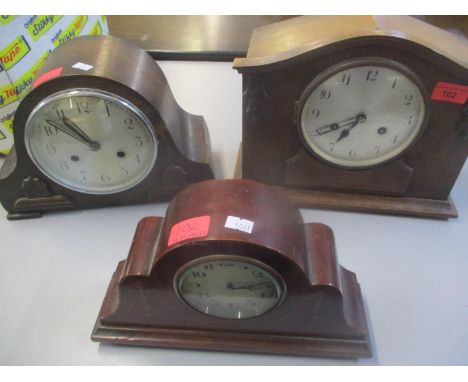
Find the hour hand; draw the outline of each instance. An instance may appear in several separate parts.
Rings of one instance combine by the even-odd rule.
[[[246,284],[244,284],[236,285],[232,283],[228,283],[226,286],[227,289],[235,290],[238,289],[242,289],[253,290],[262,288],[265,284],[266,285],[270,283],[267,281],[263,282],[262,282],[251,284],[252,283]]]
[[[71,126],[66,125],[61,119],[62,123],[53,120],[47,119],[45,119],[46,124],[47,123],[58,130],[59,130],[66,134],[82,143],[86,144],[87,145],[91,148],[91,150],[95,151],[99,150],[100,146],[100,144],[89,139],[87,139],[82,136],[75,131],[76,130],[69,127]]]
[[[72,121],[67,118],[68,117],[62,116],[61,120],[64,124],[66,126],[76,134],[80,136],[85,143],[89,145],[92,150],[99,150],[100,146],[101,145],[97,142],[91,139],[81,128]]]
[[[360,123],[364,123],[366,120],[366,116],[363,114],[359,114],[355,119],[346,129],[342,130],[337,140],[336,139],[336,143],[349,136],[352,129],[358,125]]]
[[[315,130],[315,133],[312,135],[321,135],[338,130],[338,129],[346,127],[353,124],[356,120],[356,117],[352,117],[342,121],[338,122],[331,123],[323,126]]]
[[[71,130],[64,125],[60,123],[53,120],[47,119],[45,119],[45,122],[51,126],[74,138],[83,143],[86,143],[81,136],[77,134],[72,130]]]

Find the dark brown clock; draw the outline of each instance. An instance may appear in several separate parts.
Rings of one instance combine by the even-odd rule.
[[[186,112],[179,107],[159,66],[141,49],[123,40],[102,36],[88,36],[69,41],[50,54],[37,77],[32,89],[19,106],[14,121],[15,148],[7,158],[0,174],[0,199],[10,219],[37,217],[48,211],[88,208],[150,202],[167,200],[188,184],[212,178],[210,138],[204,119]]]
[[[234,66],[243,76],[243,133],[241,173],[243,177],[286,188],[290,197],[301,206],[319,207],[442,218],[455,217],[457,213],[449,194],[465,161],[468,150],[467,131],[468,127],[468,44],[466,40],[410,17],[400,16],[338,16],[334,17],[300,17],[257,29],[252,36],[247,59],[236,59]]]
[[[233,180],[214,180],[197,183],[180,192],[170,203],[165,217],[145,217],[138,225],[127,260],[119,263],[112,277],[92,334],[92,340],[119,344],[198,349],[343,357],[366,357],[371,355],[369,336],[360,288],[355,274],[338,265],[332,231],[328,226],[318,223],[305,224],[299,211],[281,190],[250,180],[237,179]]]

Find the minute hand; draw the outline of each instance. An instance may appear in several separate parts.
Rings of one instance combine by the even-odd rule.
[[[84,142],[89,145],[92,150],[97,150],[100,148],[100,144],[97,142],[93,140],[81,129],[72,121],[67,118],[68,117],[64,117],[61,119],[65,126],[69,128],[71,130],[76,134],[81,137]]]
[[[342,121],[329,124],[328,124],[317,129],[313,135],[322,135],[330,132],[335,131],[341,128],[347,127],[353,125],[356,121],[357,117],[353,117]]]
[[[45,119],[45,122],[57,129],[77,140],[83,143],[88,144],[84,139],[73,130],[70,129],[66,126],[60,123],[53,120]]]
[[[336,142],[336,143],[350,135],[350,131],[360,123],[364,123],[366,120],[366,116],[363,114],[359,114],[361,115],[358,115],[353,123],[346,129],[342,130]]]

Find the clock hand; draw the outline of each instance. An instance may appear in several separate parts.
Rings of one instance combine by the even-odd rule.
[[[100,144],[97,142],[91,139],[81,128],[72,121],[67,118],[67,117],[63,116],[61,119],[64,125],[74,132],[76,134],[80,136],[86,144],[88,144],[90,148],[94,151],[96,151],[100,149]]]
[[[313,135],[322,135],[330,132],[335,131],[341,128],[346,127],[353,124],[356,120],[356,117],[352,117],[342,121],[329,124],[328,124],[317,129]]]
[[[100,146],[99,143],[95,142],[95,143],[86,140],[75,132],[74,130],[65,125],[63,125],[55,121],[47,119],[45,119],[45,122],[66,134],[82,143],[86,144],[87,145],[94,151],[99,150]]]
[[[233,285],[233,283],[228,283],[226,286],[226,288],[231,290],[244,289],[252,290],[261,288],[262,286],[270,284],[269,280],[264,282],[256,283],[255,284],[239,285]]]
[[[336,142],[336,143],[350,135],[350,131],[360,123],[364,123],[366,120],[366,116],[363,114],[359,114],[355,119],[353,123],[346,129],[342,130]]]
[[[83,138],[76,134],[74,131],[70,130],[65,126],[55,121],[47,119],[45,119],[45,122],[57,129],[68,135],[81,142],[87,144],[87,142],[83,140]]]

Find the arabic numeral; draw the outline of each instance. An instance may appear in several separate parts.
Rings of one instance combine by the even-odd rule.
[[[86,113],[90,113],[89,106],[89,104],[87,100],[85,99],[83,100],[82,100],[77,103],[77,107],[79,114]]]
[[[341,83],[346,86],[349,86],[350,82],[351,76],[350,74],[343,74],[341,78]]]
[[[315,119],[318,118],[320,114],[320,110],[318,109],[313,109],[311,112],[312,115]]]
[[[87,181],[88,181],[87,175],[87,171],[80,171],[81,176],[81,180],[86,182]]]
[[[322,89],[320,95],[320,99],[329,99],[331,96],[331,92],[330,90]]]
[[[126,177],[124,176],[128,176],[129,173],[127,169],[123,167],[121,167],[121,176]]]
[[[410,126],[413,122],[413,115],[410,115],[406,117],[406,126]]]
[[[59,165],[59,169],[63,171],[68,171],[70,168],[66,161],[62,161],[58,163]]]
[[[51,155],[52,155],[56,153],[56,149],[55,145],[51,144],[47,144],[46,147],[46,149],[50,156]]]
[[[443,92],[443,96],[446,98],[454,99],[456,98],[458,94],[457,92],[444,90]]]
[[[404,101],[405,99],[404,105],[409,106],[410,106],[414,98],[414,95],[410,94],[408,94],[404,96]]]
[[[129,117],[128,117],[124,119],[124,123],[128,130],[129,129],[131,130],[134,129],[133,122],[133,118]]]
[[[101,180],[106,183],[110,182],[111,180],[110,176],[106,173],[105,173],[101,175]]]
[[[134,137],[135,142],[135,146],[138,147],[139,147],[143,146],[144,142],[142,138],[140,137]]]
[[[350,158],[354,158],[357,157],[357,154],[353,149],[349,151],[348,155]]]
[[[329,145],[329,151],[332,152],[333,152],[334,146],[335,144],[332,142],[330,142]]]
[[[192,278],[204,278],[206,277],[206,273],[202,271],[192,271],[191,274]]]
[[[369,70],[367,73],[366,81],[373,82],[375,82],[377,79],[379,72],[378,70]]]
[[[57,110],[59,109],[55,109],[57,115],[59,120],[60,120],[64,118],[65,118],[64,112],[63,109]]]
[[[373,152],[372,150],[373,155],[374,155],[378,156],[381,152],[381,147],[377,146],[375,146]]]
[[[45,124],[41,126],[44,130],[46,134],[49,138],[51,136],[55,136],[58,134],[58,130],[56,127],[46,124]]]

